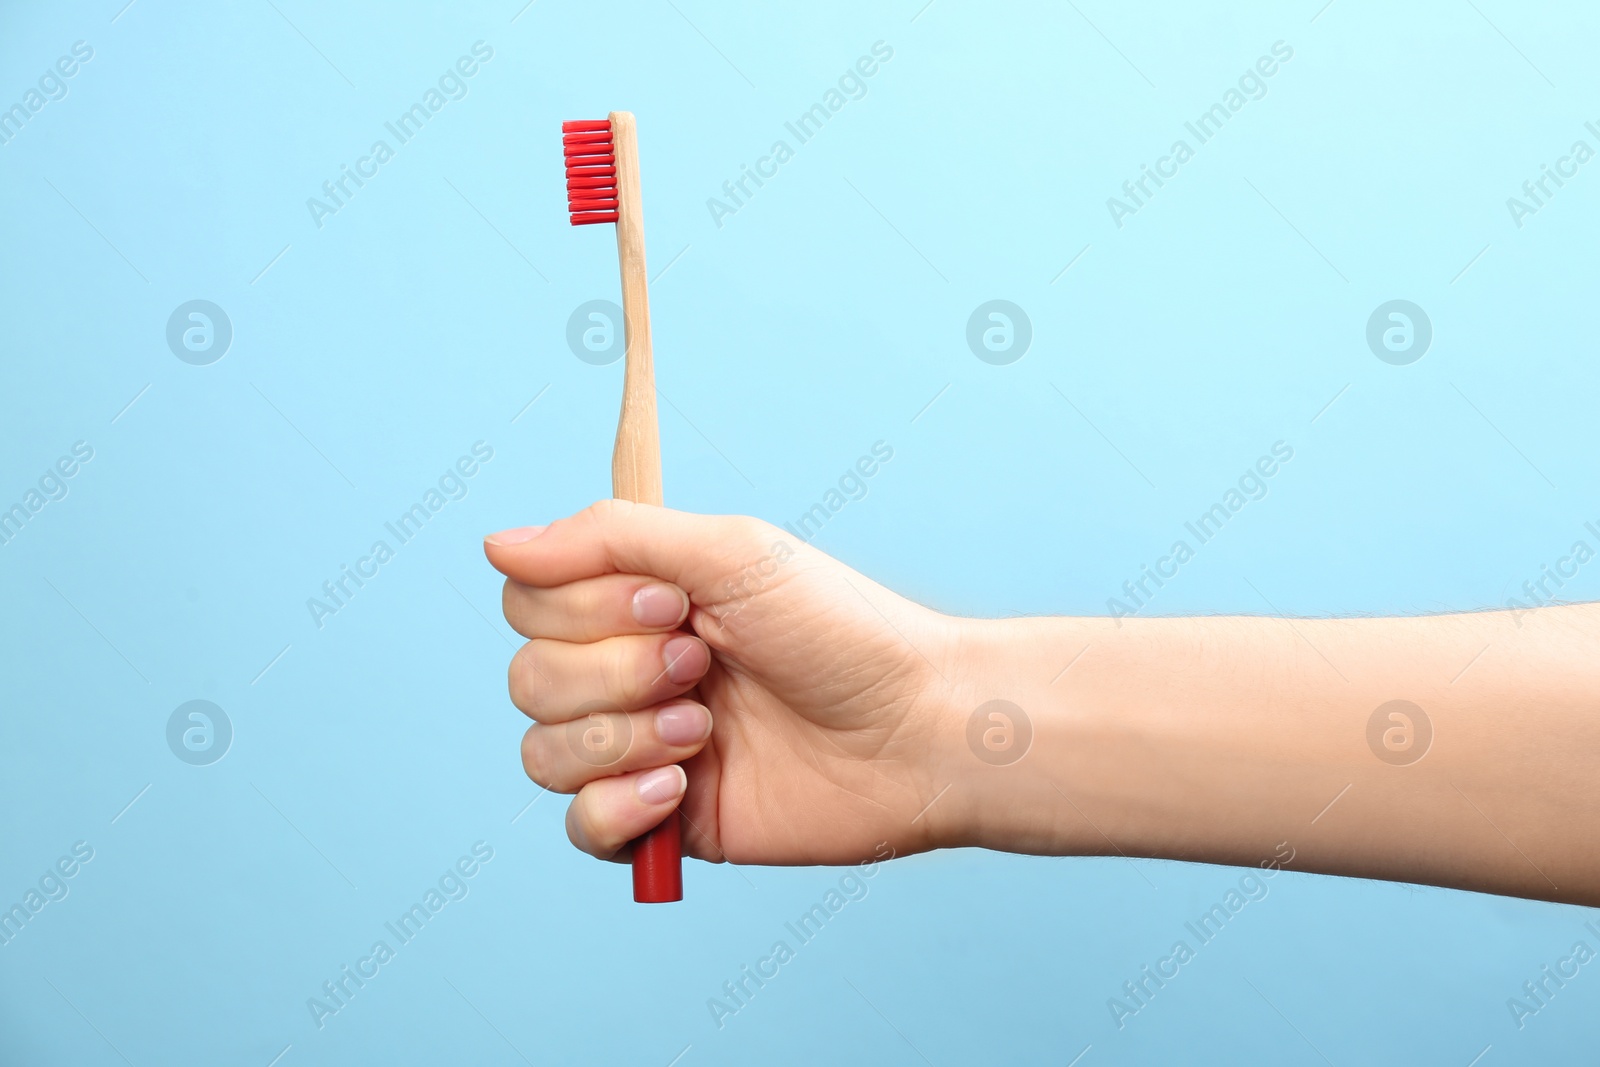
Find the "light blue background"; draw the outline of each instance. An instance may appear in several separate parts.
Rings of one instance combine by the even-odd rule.
[[[611,232],[566,226],[556,125],[626,107],[639,116],[652,273],[652,294],[669,504],[793,520],[879,438],[896,454],[817,543],[887,585],[941,609],[978,614],[1095,612],[1278,439],[1296,456],[1151,605],[1156,612],[1415,612],[1502,604],[1600,519],[1593,449],[1596,161],[1518,229],[1505,202],[1600,118],[1589,6],[1482,1],[1187,4],[806,3],[783,10],[690,1],[404,4],[97,2],[6,6],[0,17],[0,106],[10,106],[79,39],[95,56],[0,152],[0,504],[10,506],[79,439],[96,455],[1,553],[0,902],[9,906],[79,839],[96,855],[0,954],[0,1061],[23,1064],[641,1063],[1155,1063],[1533,1063],[1584,1055],[1600,1031],[1600,973],[1588,967],[1519,1032],[1505,1002],[1581,937],[1588,910],[1429,889],[1285,874],[1120,1032],[1105,1005],[1241,872],[1169,863],[936,854],[893,863],[722,1030],[705,1007],[842,873],[689,865],[681,907],[634,907],[623,870],[576,855],[561,830],[564,798],[538,795],[523,775],[503,675],[512,646],[480,535],[565,514],[605,494],[621,367],[584,364],[565,345],[566,318],[580,302],[618,296]],[[479,839],[495,851],[469,887],[320,1031],[305,1004]],[[304,604],[480,439],[495,458],[320,631]],[[1279,39],[1295,57],[1120,230],[1105,203]],[[305,205],[479,39],[495,51],[467,87],[319,230]],[[705,204],[880,39],[895,56],[720,229]],[[1391,367],[1365,346],[1368,314],[1395,297],[1423,306],[1436,335],[1420,363]],[[219,703],[236,733],[224,760],[193,768],[168,751],[166,718],[191,698]],[[227,309],[235,339],[213,366],[180,363],[163,338],[173,308],[200,297]],[[1035,339],[1014,365],[981,363],[963,340],[972,309],[998,297],[1025,308]],[[1600,594],[1600,564],[1562,590],[1575,600]]]

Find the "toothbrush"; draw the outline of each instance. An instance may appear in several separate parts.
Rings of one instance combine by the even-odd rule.
[[[570,220],[573,226],[615,222],[620,266],[626,353],[623,395],[612,464],[613,496],[660,506],[663,501],[648,303],[647,278],[635,120],[630,112],[611,112],[607,120],[564,122],[562,126]],[[632,870],[635,902],[653,903],[682,900],[680,819],[677,811],[633,843]]]

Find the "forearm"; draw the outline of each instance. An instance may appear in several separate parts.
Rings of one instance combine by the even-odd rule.
[[[1415,618],[1320,620],[1213,618],[1131,620],[1035,619],[956,623],[962,664],[985,664],[962,673],[961,726],[973,707],[999,697],[1020,707],[1034,733],[1027,755],[1007,765],[1003,753],[950,764],[954,787],[940,805],[951,842],[1046,854],[1122,854],[1253,866],[1274,856],[1284,841],[1294,850],[1293,869],[1407,881],[1600,905],[1600,781],[1594,765],[1600,750],[1600,612],[1585,606],[1519,613],[1501,612]],[[1368,730],[1377,709],[1398,699],[1417,706],[1388,708]]]

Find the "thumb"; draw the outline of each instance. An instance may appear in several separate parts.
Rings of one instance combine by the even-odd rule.
[[[780,538],[778,532],[758,520],[741,516],[707,516],[622,500],[602,500],[575,514],[544,527],[527,527],[485,537],[484,548],[490,564],[508,577],[527,586],[550,587],[610,573],[643,574],[673,582],[702,603],[711,598],[717,583],[751,564]]]

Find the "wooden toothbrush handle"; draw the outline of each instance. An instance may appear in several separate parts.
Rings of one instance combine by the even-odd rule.
[[[634,115],[627,112],[610,113],[618,195],[617,234],[626,348],[624,387],[612,465],[613,497],[656,505],[663,504],[659,434],[654,382],[641,191]],[[633,843],[632,870],[636,902],[668,902],[682,900],[680,817],[676,812]]]
[[[626,112],[610,113],[617,175],[618,199],[617,235],[626,349],[623,395],[613,458],[613,495],[618,498],[657,505],[663,504],[658,426],[654,381],[642,206],[634,116]]]

